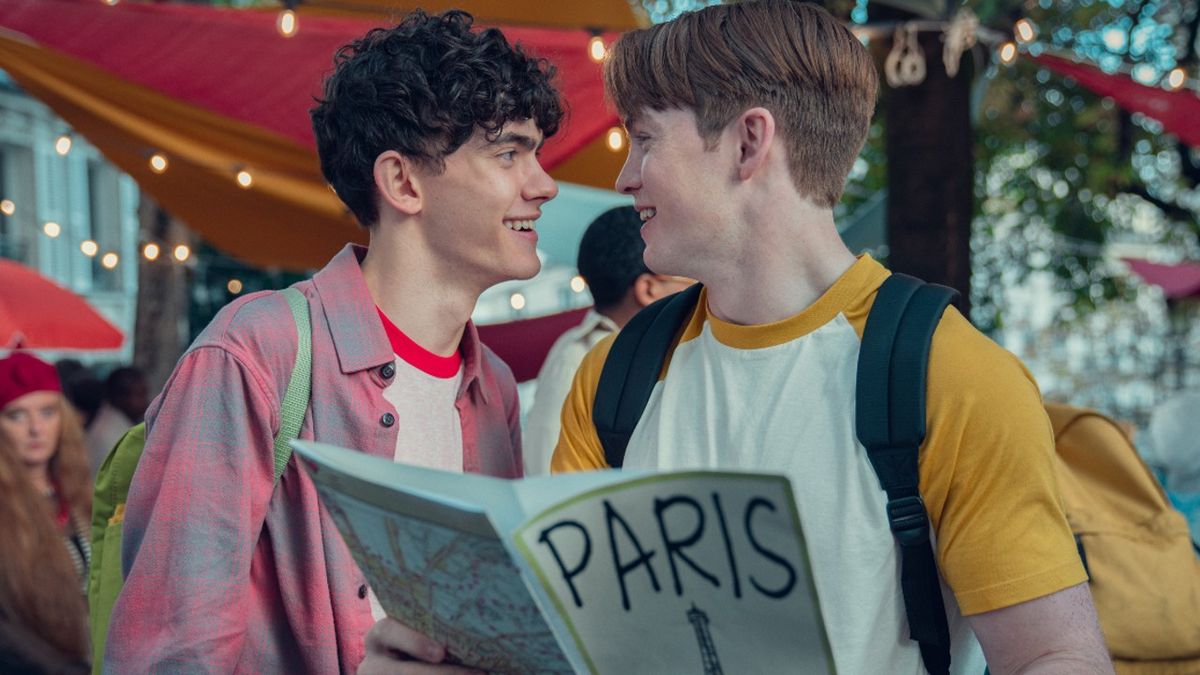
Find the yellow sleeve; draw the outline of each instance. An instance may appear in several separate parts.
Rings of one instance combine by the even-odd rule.
[[[616,335],[606,337],[594,346],[584,358],[574,378],[569,392],[563,404],[560,435],[551,462],[551,473],[561,473],[609,468],[593,422],[592,408],[601,372]]]
[[[979,333],[953,308],[949,308],[935,335],[929,368],[927,407],[927,436],[920,460],[920,484],[936,535],[939,570],[955,594],[964,615],[978,614],[1041,597],[1087,580],[1069,529],[1055,477],[1053,433],[1034,380],[1017,358]]]

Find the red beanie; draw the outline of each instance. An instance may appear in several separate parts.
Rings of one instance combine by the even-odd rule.
[[[62,392],[62,387],[55,367],[26,352],[15,352],[6,358],[0,358],[0,411],[15,400],[27,394],[40,391]]]

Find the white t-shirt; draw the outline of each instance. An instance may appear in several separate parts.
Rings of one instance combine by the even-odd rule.
[[[550,349],[537,377],[537,386],[532,407],[525,421],[522,442],[525,476],[543,475],[549,473],[550,461],[559,436],[562,406],[577,370],[585,355],[602,339],[618,330],[618,326],[609,318],[593,310],[589,310],[579,325],[563,333]]]
[[[380,316],[396,356],[393,365],[395,370],[391,383],[383,390],[383,396],[394,407],[397,438],[394,461],[429,468],[461,473],[463,469],[463,448],[461,418],[456,402],[463,377],[463,362],[460,352],[448,357],[436,355],[414,342],[380,312]],[[369,596],[373,616],[377,621],[386,615],[372,589]]]
[[[628,444],[623,466],[635,469],[727,468],[769,471],[786,475],[792,484],[822,613],[839,673],[925,674],[917,644],[909,639],[899,576],[898,550],[885,515],[886,496],[855,432],[857,361],[866,318],[887,270],[864,256],[811,306],[778,323],[753,326],[731,325],[708,312],[704,292],[649,400]],[[978,333],[953,307],[944,316],[935,335],[928,368],[927,433],[920,457],[920,489],[932,521],[952,644],[952,674],[980,675],[984,669],[980,647],[963,617],[1006,607],[1065,589],[1086,580],[1061,504],[1053,470],[1053,436],[1035,384],[1016,358]],[[606,465],[591,416],[593,399],[611,339],[600,343],[583,361],[563,409],[561,438],[552,462],[554,471],[588,470]]]

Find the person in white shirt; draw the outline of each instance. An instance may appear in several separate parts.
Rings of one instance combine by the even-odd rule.
[[[526,476],[548,474],[551,457],[559,437],[561,408],[582,358],[603,338],[619,330],[638,311],[656,300],[684,289],[695,281],[686,278],[655,274],[646,265],[643,259],[645,245],[640,233],[642,222],[633,206],[620,206],[605,211],[588,226],[580,242],[577,266],[593,297],[594,306],[585,316],[581,324],[565,332],[552,346],[539,372],[534,400],[523,430],[523,456]]]
[[[95,475],[103,462],[116,443],[130,428],[143,420],[149,401],[149,389],[144,375],[138,368],[122,367],[112,371],[106,379],[104,401],[87,429],[86,441],[91,472]]]

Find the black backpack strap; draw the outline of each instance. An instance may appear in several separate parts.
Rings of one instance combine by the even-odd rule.
[[[925,436],[925,412],[927,367],[933,334],[947,305],[958,295],[953,289],[923,282],[907,275],[893,274],[881,286],[866,322],[858,364],[857,383],[857,434],[888,498],[887,516],[901,552],[901,583],[911,638],[918,642],[927,672],[936,675],[948,673],[950,662],[948,626],[930,534],[929,516],[919,491],[918,453]]]
[[[699,298],[701,285],[695,284],[685,290],[654,302],[637,313],[617,335],[602,370],[593,404],[593,420],[609,466],[616,469],[622,466],[627,445],[661,372],[667,353],[681,326],[691,314]]]

